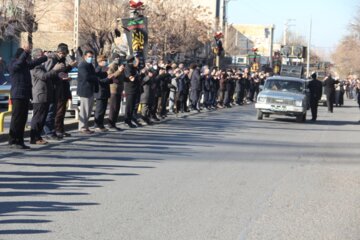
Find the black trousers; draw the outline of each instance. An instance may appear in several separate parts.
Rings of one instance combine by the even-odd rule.
[[[167,108],[166,110],[168,100],[169,98],[170,91],[164,91],[166,92],[162,92],[161,95],[161,114],[159,115],[163,116],[167,114]]]
[[[104,119],[107,107],[108,101],[108,99],[97,99],[96,100],[95,118],[95,120],[94,118],[95,126],[95,127],[100,128],[104,128]]]
[[[110,125],[115,126],[118,120],[121,104],[121,95],[119,94],[111,94],[109,108],[109,119],[108,117],[109,123]]]
[[[63,133],[65,132],[64,123],[65,116],[66,112],[67,100],[58,100],[57,102],[55,120],[55,129],[56,133]]]
[[[37,141],[42,139],[41,135],[44,127],[49,108],[49,103],[34,103],[33,106],[33,116],[31,122],[31,130],[30,135],[31,141]]]
[[[126,100],[126,107],[125,118],[125,122],[131,122],[134,116],[136,103],[137,99],[137,94],[135,93],[130,93],[132,94],[128,94]]]
[[[20,145],[24,144],[24,136],[25,126],[27,121],[29,106],[29,102],[31,102],[27,99],[12,99],[13,103],[13,108],[10,126],[9,135],[9,144],[20,144]]]
[[[335,100],[335,92],[331,92],[331,93],[326,94],[327,98],[327,104],[328,110],[329,112],[333,112],[333,107]]]
[[[317,119],[318,105],[318,99],[312,99],[311,97],[310,102],[310,106],[312,115],[312,119],[315,120]]]
[[[148,103],[141,103],[141,116],[144,121],[147,122],[150,120],[150,110],[152,105]]]
[[[159,96],[155,96],[154,101],[151,105],[150,114],[152,118],[155,118],[158,111],[159,105],[160,100],[161,102],[161,97]]]

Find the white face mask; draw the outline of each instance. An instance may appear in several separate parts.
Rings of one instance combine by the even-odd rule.
[[[86,62],[90,64],[92,63],[93,59],[92,57],[88,57],[90,58],[86,58]]]

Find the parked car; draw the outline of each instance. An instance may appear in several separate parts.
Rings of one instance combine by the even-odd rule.
[[[80,105],[80,98],[77,94],[77,84],[78,74],[78,70],[79,69],[75,68],[67,75],[73,80],[71,80],[70,85],[70,89],[72,97],[71,105],[74,107],[76,107]]]
[[[4,74],[5,80],[0,86],[0,90],[3,91],[10,91],[11,87],[11,83],[10,76],[9,74]],[[0,93],[0,107],[3,108],[7,108],[8,106],[9,96],[8,94]]]
[[[292,116],[296,117],[297,122],[304,122],[306,119],[306,115],[309,105],[307,85],[307,80],[299,78],[279,76],[275,76],[267,79],[264,86],[262,91],[259,93],[255,107],[257,110],[257,119],[262,120],[264,116],[268,117],[273,114],[280,115]]]

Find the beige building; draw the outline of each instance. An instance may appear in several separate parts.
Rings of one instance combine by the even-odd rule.
[[[228,33],[228,37],[226,41],[225,47],[228,55],[233,56],[243,56],[248,55],[253,53],[252,49],[256,48],[259,55],[268,57],[272,56],[273,51],[274,33],[275,25],[229,25],[227,33]]]
[[[41,48],[45,50],[56,50],[58,43],[64,43],[68,44],[70,48],[74,47],[73,25],[74,7],[74,0],[36,0],[35,5],[34,12],[37,17],[38,23],[38,27],[37,31],[33,33],[33,40],[35,48]]]

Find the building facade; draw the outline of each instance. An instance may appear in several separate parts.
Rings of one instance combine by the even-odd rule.
[[[70,48],[74,48],[74,30],[73,32],[74,26],[73,22],[74,10],[74,0],[59,0],[55,1],[51,0],[36,0],[34,8],[34,13],[37,17],[38,25],[37,31],[33,33],[33,42],[35,48],[41,48],[45,50],[53,51],[56,50],[57,46],[60,42],[68,44]]]

